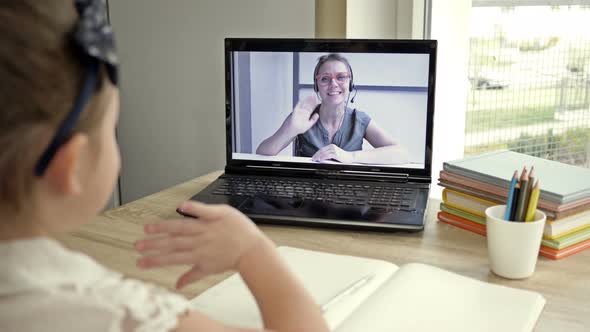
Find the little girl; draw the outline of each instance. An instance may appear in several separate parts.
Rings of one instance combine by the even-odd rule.
[[[101,266],[87,256],[66,249],[54,238],[90,220],[103,208],[112,192],[120,165],[120,158],[115,136],[118,113],[117,63],[111,27],[107,24],[103,0],[52,1],[28,0],[2,0],[0,4],[0,330],[8,331],[242,331],[224,325],[189,309],[187,300],[166,290],[126,278]],[[137,242],[136,247],[142,255],[138,262],[139,266],[149,268],[175,264],[189,264],[193,267],[178,279],[177,288],[210,274],[231,270],[239,272],[256,299],[266,328],[281,331],[328,331],[320,310],[282,261],[272,242],[245,216],[230,207],[186,202],[179,207],[184,213],[198,217],[193,220],[170,220],[145,226],[146,234],[159,234]]]

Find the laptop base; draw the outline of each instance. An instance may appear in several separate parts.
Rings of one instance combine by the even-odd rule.
[[[268,195],[260,192],[248,193],[237,191],[225,194],[219,194],[221,188],[225,188],[236,176],[223,175],[190,199],[213,204],[227,204],[236,208],[258,223],[318,227],[356,229],[383,231],[409,231],[414,232],[424,230],[424,216],[427,206],[429,185],[421,183],[386,183],[378,182],[329,180],[313,179],[314,184],[336,184],[340,186],[356,186],[371,187],[367,190],[374,191],[385,186],[408,188],[412,188],[414,194],[411,206],[395,206],[384,204],[370,204],[364,203],[360,200],[349,200],[346,204],[342,204],[338,199],[323,201],[305,198],[303,194],[290,197],[280,197]],[[270,177],[264,177],[263,181],[268,182]],[[284,178],[277,177],[272,180],[278,181]],[[249,180],[258,177],[246,176]]]

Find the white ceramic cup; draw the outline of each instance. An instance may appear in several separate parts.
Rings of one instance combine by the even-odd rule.
[[[534,220],[530,222],[522,222],[506,221],[504,217],[506,205],[498,205],[487,208],[485,212],[486,217],[487,239],[488,253],[491,271],[497,275],[511,279],[518,279],[530,277],[534,272],[539,252],[544,227],[546,220],[546,216],[542,211],[536,210]]]

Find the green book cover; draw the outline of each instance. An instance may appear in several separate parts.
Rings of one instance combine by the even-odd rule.
[[[440,203],[440,210],[460,217],[473,222],[480,224],[485,225],[485,218],[470,213],[453,207],[447,205],[443,203]]]
[[[453,173],[480,181],[507,188],[515,170],[520,173],[525,165],[528,171],[534,165],[535,178],[540,180],[541,193],[539,198],[561,204],[585,198],[590,196],[590,169],[566,164],[506,150],[502,150],[446,162],[443,165],[444,170]]]
[[[590,228],[586,228],[581,230],[552,240],[548,239],[542,239],[542,245],[558,250],[562,249],[586,240],[590,238]]]

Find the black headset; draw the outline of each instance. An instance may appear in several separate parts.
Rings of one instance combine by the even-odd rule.
[[[325,55],[319,58],[318,62],[315,67],[313,77],[314,86],[314,90],[317,94],[319,91],[317,84],[316,77],[318,74],[320,68],[325,62],[330,61],[339,61],[345,63],[347,66],[350,74],[349,91],[350,95],[354,89],[355,93],[351,99],[351,103],[354,103],[354,99],[356,96],[357,91],[355,86],[353,77],[354,77],[352,69],[350,65],[346,59],[342,60],[341,58],[327,59],[331,54],[329,55]]]

